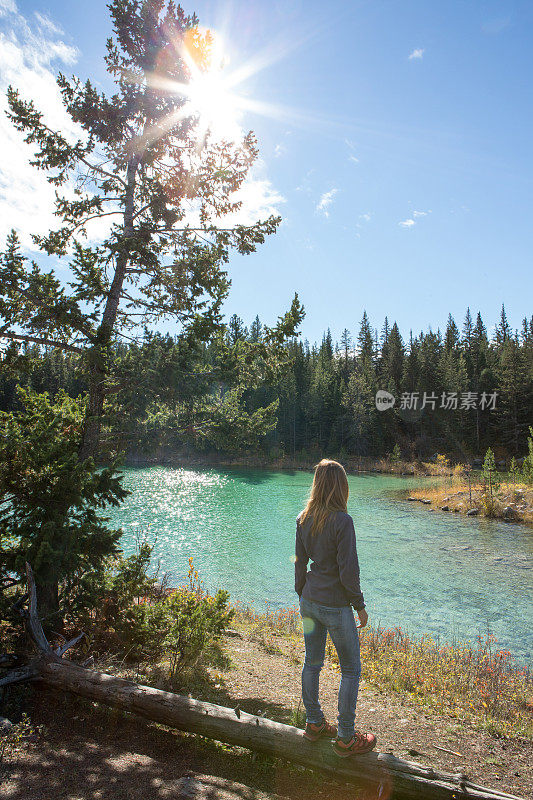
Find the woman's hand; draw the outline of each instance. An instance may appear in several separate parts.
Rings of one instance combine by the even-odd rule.
[[[368,615],[365,608],[363,608],[356,611],[359,618],[360,624],[359,628],[360,627],[362,628],[366,626],[368,622]]]

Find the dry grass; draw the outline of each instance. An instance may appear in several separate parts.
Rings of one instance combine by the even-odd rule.
[[[415,488],[409,491],[409,497],[413,497],[420,501],[429,500],[432,507],[441,508],[448,505],[448,511],[454,511],[465,514],[471,509],[477,509],[480,516],[505,519],[509,521],[517,521],[533,524],[533,489],[530,485],[511,482],[502,479],[497,488],[493,489],[492,496],[481,480],[475,478],[469,486],[462,476],[453,475],[444,478],[439,485]]]
[[[235,613],[234,624],[249,634],[251,638],[260,644],[266,652],[273,654],[281,652],[276,638],[283,636],[291,641],[291,658],[294,663],[298,663],[297,647],[300,631],[300,617],[298,608],[295,606],[291,608],[274,610],[265,602],[265,610],[259,613],[245,605],[237,602],[233,606]]]

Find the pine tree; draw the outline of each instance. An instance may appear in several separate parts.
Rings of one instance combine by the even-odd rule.
[[[382,349],[381,373],[384,383],[382,388],[389,387],[391,391],[397,395],[401,392],[402,381],[404,369],[405,351],[404,344],[397,324],[395,321],[388,335],[387,343]]]
[[[234,345],[238,341],[247,337],[248,333],[243,321],[237,314],[233,314],[230,319],[228,325],[228,332],[230,344]]]
[[[323,363],[328,364],[333,359],[334,351],[332,337],[330,329],[328,328],[327,332],[324,334],[319,351],[319,358]]]
[[[527,483],[532,484],[533,482],[533,427],[529,426],[529,435],[527,439],[528,452],[524,460],[522,470],[522,477]]]
[[[474,327],[473,333],[473,337],[476,342],[481,343],[485,346],[489,345],[488,344],[487,329],[483,322],[480,311],[478,313],[476,319],[476,323]]]
[[[510,446],[516,455],[518,454],[523,433],[527,428],[527,423],[531,416],[531,408],[529,404],[530,392],[523,391],[527,384],[525,364],[518,340],[515,336],[510,336],[504,340],[501,346],[500,357],[497,370],[500,393],[498,413],[501,433],[503,443]]]
[[[367,360],[372,363],[374,356],[374,342],[372,330],[369,321],[366,310],[365,309],[363,316],[358,337],[358,343],[359,357],[362,361]]]
[[[82,429],[82,402],[68,397],[62,390],[52,402],[47,394],[40,394],[18,388],[18,411],[0,413],[0,548],[8,570],[23,578],[26,560],[31,564],[35,577],[40,612],[46,617],[47,626],[60,624],[60,586],[63,591],[63,607],[68,598],[68,586],[83,572],[98,567],[106,557],[118,551],[118,541],[122,531],[108,528],[107,520],[100,512],[108,506],[116,506],[130,493],[121,486],[120,477],[113,466],[96,471],[90,460],[79,462],[78,453]]]
[[[500,323],[496,326],[495,337],[497,345],[502,346],[504,345],[506,341],[510,338],[511,334],[511,329],[509,323],[508,323],[504,304],[502,304],[500,316]]]
[[[444,344],[446,352],[454,352],[459,345],[460,338],[457,326],[451,314],[449,314],[445,333]]]
[[[279,219],[272,217],[255,225],[224,227],[224,215],[239,210],[233,194],[242,184],[257,156],[256,142],[251,132],[240,142],[221,142],[200,133],[198,115],[187,111],[187,96],[180,87],[189,83],[194,72],[208,69],[213,45],[210,34],[200,34],[196,15],[188,16],[170,0],[111,0],[109,7],[115,35],[107,41],[106,67],[116,85],[116,93],[109,98],[90,82],[58,75],[58,83],[66,110],[85,135],[72,143],[59,131],[51,130],[32,101],[24,101],[13,87],[8,89],[9,118],[36,151],[33,164],[48,174],[48,180],[57,187],[56,212],[59,228],[34,238],[42,252],[52,257],[53,271],[22,258],[14,234],[9,238],[2,262],[1,336],[7,340],[38,343],[84,354],[89,376],[89,397],[80,457],[97,453],[101,418],[107,391],[116,389],[110,378],[110,346],[117,336],[167,318],[194,328],[196,336],[206,338],[220,322],[220,309],[229,285],[225,267],[231,248],[247,255],[276,230]],[[101,245],[88,245],[83,238],[90,220],[107,218],[115,223]],[[68,261],[72,280],[62,283],[54,270],[58,258]],[[196,203],[198,223],[188,219],[191,203]]]
[[[386,315],[384,322],[381,333],[381,345],[382,347],[387,345],[390,331],[388,319]]]
[[[254,343],[260,342],[262,338],[262,325],[257,314],[250,327],[250,341]]]
[[[491,500],[493,496],[493,491],[497,490],[499,485],[496,481],[496,465],[493,450],[489,447],[486,452],[485,458],[483,463],[482,474],[485,486],[489,488]]]
[[[470,308],[467,308],[465,319],[463,326],[463,331],[462,340],[464,348],[467,349],[470,347],[473,331],[473,324],[471,315]]]
[[[343,362],[342,371],[342,376],[345,383],[348,381],[349,369],[352,347],[352,339],[350,331],[346,328],[342,331],[340,343]]]

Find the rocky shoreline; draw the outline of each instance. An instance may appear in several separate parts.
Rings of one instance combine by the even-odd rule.
[[[420,489],[410,492],[405,499],[409,502],[418,502],[429,507],[429,511],[438,511],[453,513],[459,513],[471,517],[479,516],[496,519],[511,523],[520,523],[533,524],[533,489],[526,486],[510,486],[506,485],[499,491],[494,493],[492,497],[481,487],[475,487],[461,486],[455,491],[444,488]]]

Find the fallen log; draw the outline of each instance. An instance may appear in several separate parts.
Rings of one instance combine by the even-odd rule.
[[[133,713],[174,728],[291,761],[357,785],[372,783],[381,788],[381,797],[397,796],[408,799],[443,800],[464,797],[486,800],[510,800],[513,796],[474,784],[461,775],[444,773],[413,762],[405,761],[390,754],[373,752],[365,755],[341,760],[333,753],[330,742],[309,743],[304,737],[301,729],[240,711],[238,716],[234,710],[124,680],[111,675],[84,668],[69,662],[44,659],[40,665],[38,681],[57,690],[66,691]]]
[[[68,691],[174,728],[290,761],[353,784],[376,787],[373,796],[379,798],[401,797],[410,800],[453,800],[460,798],[474,798],[478,800],[522,800],[514,796],[472,783],[464,775],[445,773],[384,753],[374,752],[342,760],[334,754],[330,743],[325,741],[310,743],[304,737],[301,729],[244,712],[239,707],[231,709],[138,684],[75,664],[62,658],[65,651],[77,641],[79,637],[54,650],[50,647],[37,616],[35,587],[31,570],[27,564],[29,610],[22,611],[28,631],[40,654],[29,666],[27,677],[60,691]],[[4,685],[21,680],[20,670],[15,670],[1,681]]]

